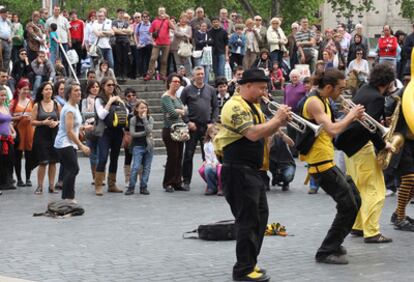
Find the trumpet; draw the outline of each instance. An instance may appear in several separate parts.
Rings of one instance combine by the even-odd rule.
[[[358,120],[359,123],[369,131],[369,132],[374,133],[378,130],[380,131],[381,135],[383,138],[387,135],[390,130],[390,128],[384,126],[374,118],[368,114],[364,112],[364,120]],[[347,99],[342,95],[341,94],[338,98],[341,104],[346,110],[350,110],[356,106],[357,105],[350,100],[351,99]]]
[[[314,133],[315,137],[319,135],[321,131],[322,127],[321,125],[316,125],[313,123],[292,112],[291,111],[292,117],[292,121],[289,121],[288,124],[297,131],[301,133],[304,133],[306,129],[307,128],[311,129]],[[269,111],[270,111],[274,116],[278,110],[281,106],[282,105],[276,102],[272,101],[271,101],[267,98],[263,96],[262,99],[267,105]]]

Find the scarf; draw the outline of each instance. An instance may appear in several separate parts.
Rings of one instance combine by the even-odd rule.
[[[1,147],[1,151],[0,154],[3,155],[8,155],[9,153],[9,146],[14,144],[14,141],[11,135],[7,135],[9,136],[0,136]]]

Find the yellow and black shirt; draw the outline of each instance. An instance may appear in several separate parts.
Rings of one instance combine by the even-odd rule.
[[[259,104],[253,104],[246,101],[239,95],[234,95],[224,106],[221,113],[221,122],[220,129],[214,140],[214,145],[217,156],[222,157],[223,163],[234,163],[246,165],[255,169],[268,169],[269,157],[267,146],[267,140],[264,138],[255,142],[251,141],[243,136],[243,132],[256,124],[260,124],[265,122],[265,117],[261,110]]]
[[[309,173],[322,172],[329,169],[334,166],[334,162],[327,162],[329,161],[333,161],[334,157],[334,146],[332,142],[332,137],[323,129],[318,137],[317,137],[310,150],[306,155],[300,155],[300,160],[307,162],[310,166],[309,169]],[[323,103],[321,99],[316,96],[310,96],[305,102],[303,109],[303,115],[306,119],[310,119],[307,109],[308,104],[311,99],[315,99],[319,103]],[[332,114],[331,109],[329,106],[329,100],[326,98],[322,98],[325,104],[324,106],[327,111],[326,113],[331,120],[332,118]],[[318,167],[318,171],[317,169],[311,165],[322,163],[324,163],[324,165]]]

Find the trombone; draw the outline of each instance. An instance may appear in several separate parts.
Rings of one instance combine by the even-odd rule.
[[[313,123],[292,112],[291,111],[292,117],[292,121],[289,121],[288,124],[297,131],[301,133],[304,133],[306,129],[307,128],[311,129],[314,133],[315,137],[316,137],[320,134],[322,127],[321,125],[316,125]],[[274,101],[270,101],[267,97],[261,96],[262,100],[266,103],[269,111],[274,115],[275,115],[278,110],[281,106],[282,105]]]
[[[359,123],[369,131],[369,132],[374,133],[378,130],[380,131],[382,137],[384,138],[390,130],[390,128],[384,126],[374,118],[365,112],[364,113],[364,120],[358,120]],[[350,100],[351,99],[347,99],[342,95],[338,96],[339,101],[344,108],[344,109],[349,110],[355,107],[357,105]]]

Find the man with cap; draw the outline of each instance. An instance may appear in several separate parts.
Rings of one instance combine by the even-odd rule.
[[[237,261],[233,268],[233,280],[238,281],[269,281],[270,277],[266,275],[265,271],[257,266],[257,258],[260,252],[268,217],[268,208],[264,182],[260,176],[259,170],[268,164],[268,157],[267,138],[279,130],[282,125],[291,118],[290,107],[282,105],[275,115],[267,123],[260,107],[260,98],[268,92],[268,80],[263,70],[255,69],[249,69],[244,72],[242,78],[239,82],[239,94],[233,96],[224,106],[222,110],[220,130],[213,142],[218,157],[222,159],[223,167],[221,173],[223,189],[227,201],[235,218],[237,233],[236,253]]]
[[[0,57],[2,57],[3,62],[2,66],[0,64],[0,67],[2,67],[7,70],[8,70],[10,62],[11,56],[12,45],[11,42],[11,23],[8,19],[7,17],[8,15],[8,11],[5,7],[1,7],[0,10],[0,48],[1,52]]]

